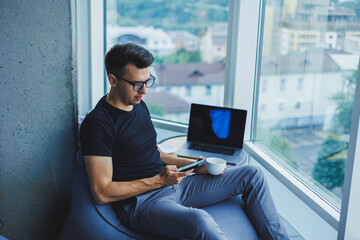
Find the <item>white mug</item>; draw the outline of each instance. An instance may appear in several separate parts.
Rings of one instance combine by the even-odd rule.
[[[209,157],[211,158],[206,158],[206,162],[205,165],[208,172],[212,175],[218,175],[222,173],[225,170],[226,166],[226,162],[224,159],[213,157]]]

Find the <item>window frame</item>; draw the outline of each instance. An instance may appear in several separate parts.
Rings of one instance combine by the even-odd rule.
[[[354,101],[349,144],[348,151],[348,155],[346,163],[345,176],[343,188],[343,195],[340,220],[338,231],[338,239],[360,239],[360,230],[358,226],[360,213],[360,208],[357,206],[360,201],[360,73],[360,60],[359,62],[357,80]]]
[[[342,240],[344,236],[359,237],[360,233],[356,225],[358,222],[360,214],[359,208],[355,209],[357,204],[360,200],[360,176],[359,172],[360,158],[360,129],[359,124],[360,110],[360,73],[357,79],[356,93],[353,110],[351,134],[349,145],[348,156],[346,163],[346,169],[341,211],[323,197],[311,189],[302,181],[293,175],[279,162],[273,159],[255,144],[253,137],[256,130],[257,108],[259,89],[259,66],[261,66],[261,49],[263,38],[263,31],[266,1],[264,0],[258,0],[254,1],[241,1],[241,5],[238,14],[246,20],[246,24],[240,20],[238,23],[238,32],[248,32],[238,39],[232,39],[238,42],[236,47],[247,46],[242,48],[242,53],[237,56],[241,59],[236,59],[235,62],[244,62],[253,56],[247,54],[257,52],[256,61],[253,68],[248,68],[248,71],[253,69],[253,76],[243,74],[241,78],[235,78],[235,82],[239,82],[238,85],[250,92],[253,88],[253,104],[251,108],[252,112],[250,140],[245,142],[244,149],[262,165],[266,169],[316,213],[331,226],[338,231],[338,238]],[[252,22],[256,22],[258,32],[249,31]],[[249,101],[245,98],[237,100],[244,102]],[[228,61],[230,65],[239,67],[232,62]],[[252,81],[254,84],[245,84]],[[351,215],[350,222],[347,216]],[[258,15],[256,15],[256,6],[257,10]],[[359,136],[359,141],[356,140]],[[233,22],[230,24],[237,24]],[[360,67],[359,62],[359,73]]]
[[[340,211],[337,209],[324,198],[315,192],[310,190],[310,188],[288,171],[286,171],[283,165],[279,162],[274,160],[268,155],[257,145],[253,138],[256,132],[257,107],[258,103],[260,74],[261,58],[261,49],[263,38],[263,30],[266,4],[265,0],[250,1],[252,2],[243,3],[238,13],[243,16],[246,21],[242,23],[240,22],[237,24],[240,26],[238,31],[245,31],[249,26],[251,22],[256,22],[256,28],[257,32],[249,31],[240,38],[233,41],[238,41],[238,46],[244,46],[238,60],[244,62],[249,60],[248,52],[252,50],[252,54],[256,53],[256,59],[253,67],[247,70],[253,70],[252,76],[244,77],[235,79],[239,86],[243,86],[244,89],[251,87],[243,85],[247,82],[254,82],[252,101],[252,114],[250,139],[245,142],[244,149],[262,165],[266,169],[305,203],[315,212],[320,216],[330,225],[337,230],[340,217]],[[239,102],[249,101],[246,98],[236,100]]]
[[[106,88],[105,69],[104,64],[99,64],[99,59],[104,59],[105,53],[105,25],[104,14],[106,0],[100,1],[86,1],[76,0],[76,26],[77,34],[76,38],[77,60],[78,98],[79,115],[84,116],[88,110],[94,108],[99,99],[106,94]],[[104,78],[104,81],[99,81]]]
[[[259,66],[261,66],[262,37],[266,4],[265,0],[242,1],[230,0],[229,9],[227,51],[225,75],[224,98],[224,106],[244,109],[248,111],[244,141],[244,149],[277,179],[338,232],[338,239],[351,236],[359,237],[360,233],[357,224],[359,220],[360,211],[356,204],[360,201],[360,129],[359,125],[360,111],[360,73],[358,75],[347,161],[341,211],[335,207],[320,195],[308,188],[306,184],[286,170],[286,168],[266,154],[254,141],[253,136],[255,135],[259,92]],[[96,103],[106,92],[107,81],[105,77],[104,65],[99,63],[99,59],[103,59],[105,52],[105,9],[106,0],[100,1],[84,1],[76,0],[77,56],[79,111],[79,115],[85,115],[85,109],[92,109]],[[160,119],[153,119],[154,126],[182,133],[187,133],[187,125]],[[240,36],[241,31],[247,33]],[[103,83],[98,79],[104,79]]]

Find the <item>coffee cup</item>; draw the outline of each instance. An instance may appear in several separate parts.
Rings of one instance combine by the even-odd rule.
[[[224,159],[213,157],[209,157],[211,158],[206,158],[206,162],[205,165],[208,172],[212,175],[218,175],[222,173],[225,170],[226,166],[226,162]]]

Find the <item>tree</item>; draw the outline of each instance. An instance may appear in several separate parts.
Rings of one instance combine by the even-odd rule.
[[[155,1],[135,0],[129,1],[117,0],[117,10],[118,14],[117,23],[121,26],[136,26],[140,25],[147,26],[152,26],[156,28],[161,28],[166,31],[169,30],[184,30],[196,35],[205,30],[216,22],[227,22],[228,16],[228,0],[178,0],[174,1],[168,0],[159,0]]]
[[[161,117],[165,115],[165,109],[163,105],[155,104],[151,104],[147,103],[147,106],[149,110],[152,115],[157,115],[155,116]]]
[[[341,7],[349,8],[354,10],[356,14],[356,18],[359,19],[360,17],[360,0],[356,0],[352,1],[346,1],[339,3],[339,1],[335,1],[337,2],[335,4],[340,6]]]
[[[191,53],[187,51],[183,48],[181,48],[181,49],[172,54],[167,57],[161,57],[163,58],[158,57],[154,60],[158,63],[163,63],[167,64],[174,63],[182,63],[197,62],[201,62],[201,60],[200,51],[198,50],[192,53]]]
[[[340,134],[349,134],[350,132],[351,123],[355,91],[357,76],[357,71],[353,71],[352,75],[346,79],[344,86],[344,91],[338,93],[331,97],[336,102],[337,106],[336,111],[337,113],[334,118],[332,130]]]
[[[349,135],[350,133],[352,115],[355,93],[357,75],[357,71],[353,71],[352,75],[345,79],[344,90],[335,94],[331,99],[337,104],[336,113],[333,119],[333,124],[331,128],[331,134],[330,132],[322,144],[318,152],[318,160],[314,167],[312,175],[315,180],[316,180],[329,190],[332,190],[336,187],[342,187],[344,179],[345,159],[346,161],[348,144],[344,142],[340,137],[344,135]]]
[[[336,187],[342,187],[344,180],[344,176],[345,162],[347,150],[347,144],[331,138],[329,137],[322,143],[321,147],[318,152],[318,160],[313,169],[312,176],[316,180],[329,190],[332,190]]]
[[[291,165],[291,166],[296,167],[296,163],[292,157],[291,151],[291,147],[289,143],[280,131],[266,129],[259,126],[257,128],[257,141],[262,143],[270,149],[275,152],[277,156],[278,156]]]

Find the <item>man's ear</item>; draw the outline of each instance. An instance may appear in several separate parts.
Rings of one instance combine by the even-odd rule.
[[[108,80],[111,86],[114,87],[116,86],[117,81],[116,77],[112,74],[108,74]]]

